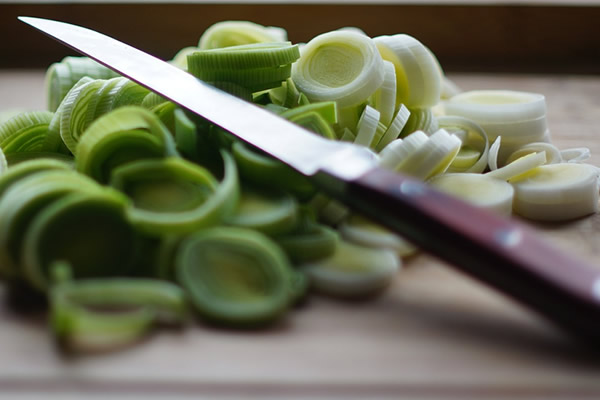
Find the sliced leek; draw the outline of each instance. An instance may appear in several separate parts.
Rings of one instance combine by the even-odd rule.
[[[83,352],[93,352],[113,350],[134,343],[144,336],[155,323],[180,324],[187,319],[187,304],[184,291],[176,285],[168,282],[150,279],[112,278],[97,279],[68,280],[55,284],[50,291],[51,322],[54,333],[60,345],[70,351]]]
[[[249,187],[244,187],[241,192],[239,203],[235,212],[231,215],[224,218],[227,224],[256,230],[271,236],[279,235],[290,232],[294,228],[298,221],[298,207],[297,200],[287,192],[271,190],[267,190],[253,189]]]
[[[395,251],[388,249],[376,249],[357,245],[341,240],[336,247],[335,252],[329,257],[313,262],[305,263],[299,268],[306,273],[310,279],[312,288],[321,293],[337,297],[361,297],[377,293],[389,285],[401,267],[401,262]]]
[[[587,164],[571,163],[541,165],[511,182],[515,189],[514,212],[529,219],[548,221],[560,221],[578,218],[598,212],[598,199],[599,193],[598,180],[599,172],[598,168]]]
[[[472,204],[505,216],[511,216],[514,193],[513,187],[507,182],[503,180],[495,179],[485,175],[474,173],[446,173],[448,174],[438,175],[428,182],[439,190],[462,199]]]
[[[476,123],[466,118],[457,116],[440,116],[438,120],[439,127],[455,134],[460,138],[462,143],[461,148],[457,156],[448,168],[448,172],[465,172],[482,173],[486,168],[488,163],[489,145],[489,140],[484,130]]]
[[[442,87],[442,76],[440,67],[432,52],[417,39],[407,34],[398,34],[389,36],[379,36],[374,39],[381,54],[384,59],[393,63],[395,68],[397,83],[397,104],[404,104],[408,107],[425,108],[432,107],[439,101]]]
[[[249,21],[224,21],[213,24],[205,30],[200,38],[198,46],[201,49],[213,49],[254,43],[269,42],[281,42],[287,40],[287,33],[283,28],[263,26]]]
[[[132,204],[127,210],[127,217],[136,228],[143,232],[154,235],[164,235],[172,233],[189,233],[201,228],[218,224],[236,207],[239,193],[237,170],[232,158],[224,152],[225,175],[220,184],[208,170],[196,164],[174,157],[157,160],[147,160],[131,162],[115,169],[109,184],[125,193],[131,198]]]
[[[301,58],[292,66],[292,78],[298,89],[307,96],[310,101],[322,101],[335,100],[340,108],[355,106],[367,100],[382,84],[384,77],[383,61],[372,39],[362,34],[350,31],[332,31],[315,37],[301,49]]]
[[[405,257],[415,253],[417,248],[413,245],[395,233],[382,226],[371,221],[359,215],[351,215],[339,225],[339,231],[342,238],[350,242],[368,247],[377,248],[382,248],[394,250],[400,257]]]
[[[217,227],[196,232],[183,241],[176,257],[176,268],[177,280],[186,290],[194,307],[203,318],[216,323],[243,327],[269,323],[279,318],[290,305],[292,290],[292,270],[284,253],[275,243],[259,232],[242,228],[226,227]]]
[[[174,141],[172,136],[156,115],[139,106],[129,106],[120,108],[106,114],[96,120],[89,128],[76,146],[76,169],[103,183],[109,182],[111,171],[119,166],[135,160],[173,156],[177,155]]]
[[[101,191],[100,185],[85,176],[68,169],[48,169],[30,175],[21,179],[12,185],[0,199],[0,219],[4,222],[0,226],[0,270],[3,276],[13,278],[21,275],[21,252],[23,240],[34,217],[45,207],[57,199],[71,193],[78,192],[88,193]]]
[[[34,218],[25,235],[21,255],[21,259],[26,279],[36,289],[44,291],[48,288],[50,269],[56,261],[65,261],[71,265],[75,277],[125,276],[135,263],[139,241],[137,234],[127,220],[125,214],[127,199],[119,193],[106,189],[101,193],[72,193],[58,199],[42,209]]]

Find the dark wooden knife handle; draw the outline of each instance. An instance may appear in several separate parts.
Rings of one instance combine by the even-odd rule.
[[[439,257],[476,278],[498,289],[542,314],[564,328],[598,344],[600,340],[600,268],[589,265],[559,250],[552,245],[540,239],[533,229],[518,221],[498,216],[440,192],[420,181],[400,175],[391,171],[376,168],[347,184],[345,192],[344,203],[399,233],[427,252]]]

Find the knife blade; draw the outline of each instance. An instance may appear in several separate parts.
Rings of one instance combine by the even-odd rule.
[[[566,331],[595,344],[600,343],[600,269],[561,251],[541,239],[532,228],[516,220],[500,217],[435,190],[423,182],[378,167],[376,158],[370,150],[350,143],[327,140],[250,103],[225,93],[197,79],[179,68],[108,36],[86,28],[62,22],[32,17],[18,17],[22,21],[68,46],[216,124],[309,177],[318,188],[352,208],[395,231],[415,243],[418,247],[506,294],[547,318]]]

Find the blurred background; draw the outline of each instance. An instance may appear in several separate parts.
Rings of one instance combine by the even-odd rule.
[[[300,1],[135,1],[0,1],[0,68],[43,68],[69,54],[74,54],[60,44],[44,38],[37,32],[16,20],[17,15],[41,16],[74,23],[100,30],[164,59],[171,58],[180,48],[196,44],[201,33],[210,25],[221,20],[248,20],[262,24],[286,27],[292,42],[305,42],[320,33],[345,26],[359,27],[371,36],[399,33],[410,33],[432,49],[447,72],[504,72],[594,74],[600,73],[600,0],[466,0]]]

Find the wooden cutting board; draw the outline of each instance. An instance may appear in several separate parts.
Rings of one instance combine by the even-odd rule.
[[[389,289],[380,297],[362,302],[344,302],[313,296],[278,325],[265,331],[241,332],[210,328],[195,322],[181,331],[160,331],[135,347],[111,354],[66,358],[56,351],[42,316],[16,312],[4,302],[0,303],[0,399],[29,399],[41,397],[48,399],[112,398],[239,399],[507,399],[600,399],[600,357],[589,349],[579,347],[555,328],[516,304],[427,255],[419,255],[408,260]],[[504,88],[539,92],[547,95],[549,124],[554,142],[559,148],[586,146],[592,151],[591,164],[600,165],[600,77],[452,75],[453,80],[464,89]],[[542,235],[560,247],[600,266],[600,216],[596,215],[569,223],[536,225]],[[0,110],[9,107],[44,107],[42,72],[0,71]]]

